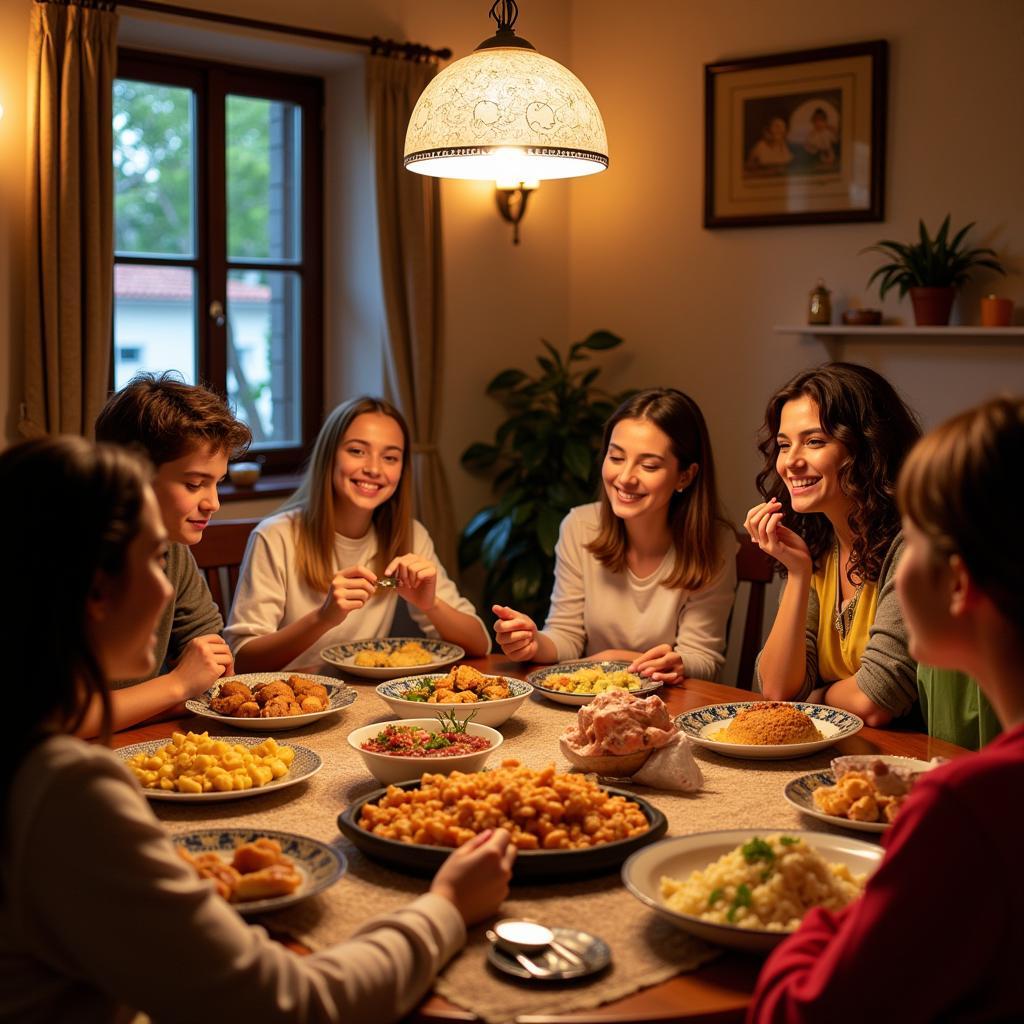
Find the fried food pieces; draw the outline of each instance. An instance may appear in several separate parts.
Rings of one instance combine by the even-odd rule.
[[[862,756],[835,758],[831,764],[837,783],[832,786],[820,786],[811,793],[815,807],[823,813],[862,822],[892,822],[910,791],[920,772],[905,768],[888,765],[883,761]]]
[[[212,881],[218,894],[230,902],[245,902],[291,894],[302,884],[302,878],[291,859],[284,855],[279,843],[267,837],[261,837],[237,847],[229,864],[218,852],[209,851],[193,855],[181,847],[177,847],[179,854],[201,877]]]
[[[427,699],[427,703],[472,703],[481,700],[495,700],[508,698],[512,694],[507,681],[501,677],[488,676],[469,666],[461,665],[451,669],[445,677],[435,682],[433,694]]]
[[[376,804],[368,803],[361,808],[359,826],[375,834],[402,842],[451,847],[458,847],[486,828],[505,828],[511,833],[513,845],[522,850],[582,849],[638,835],[650,829],[649,822],[638,804],[600,789],[592,776],[556,772],[553,764],[539,771],[526,768],[515,760],[504,760],[499,769],[475,773],[423,774],[419,789],[404,790],[392,785]]]
[[[290,716],[324,711],[329,708],[329,696],[326,686],[293,674],[286,679],[277,679],[251,688],[238,681],[224,682],[210,702],[211,709],[224,716],[246,718],[269,718]]]

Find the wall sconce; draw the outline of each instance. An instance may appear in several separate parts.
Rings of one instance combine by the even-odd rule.
[[[539,181],[535,180],[523,181],[503,181],[496,181],[495,190],[495,197],[497,206],[501,217],[513,225],[513,243],[519,245],[519,224],[524,215],[530,194],[539,187]]]

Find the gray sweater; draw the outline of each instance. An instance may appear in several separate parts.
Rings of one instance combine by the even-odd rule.
[[[164,674],[179,659],[190,640],[200,636],[222,633],[223,619],[187,545],[175,543],[169,546],[165,572],[175,592],[161,616],[156,629],[156,670],[152,676]],[[112,688],[120,688],[144,682],[144,678],[114,682]]]
[[[917,700],[916,663],[907,650],[907,633],[895,590],[894,570],[903,548],[903,535],[897,534],[880,568],[878,596],[874,621],[870,627],[868,642],[855,677],[859,688],[875,703],[897,717],[905,715]],[[813,585],[810,589],[805,628],[806,669],[803,684],[794,700],[804,700],[814,689],[825,685],[818,672],[817,635],[819,619],[819,605],[817,593]],[[755,670],[755,689],[762,690],[762,682],[759,670],[760,655]]]

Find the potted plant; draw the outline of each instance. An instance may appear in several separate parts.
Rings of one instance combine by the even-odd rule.
[[[965,249],[964,240],[974,221],[961,229],[949,240],[950,215],[947,214],[937,234],[931,238],[923,221],[919,221],[919,241],[907,244],[885,240],[862,251],[881,252],[892,260],[875,269],[868,281],[868,286],[880,278],[879,293],[882,300],[891,288],[898,287],[901,298],[910,292],[917,324],[923,326],[947,325],[957,288],[968,279],[973,268],[984,267],[1005,275],[1005,270],[996,258],[996,253],[990,248]]]
[[[618,348],[623,339],[603,329],[570,346],[565,356],[547,341],[541,341],[548,354],[536,357],[541,371],[533,375],[519,369],[504,369],[485,389],[503,405],[510,415],[498,426],[493,443],[473,443],[464,452],[460,461],[471,472],[493,475],[497,501],[476,513],[460,536],[459,559],[461,568],[480,562],[486,571],[486,601],[512,605],[536,618],[544,616],[553,582],[554,550],[561,521],[572,507],[594,500],[599,477],[598,458],[604,422],[629,391],[614,395],[595,386],[601,368],[586,365],[592,353]]]

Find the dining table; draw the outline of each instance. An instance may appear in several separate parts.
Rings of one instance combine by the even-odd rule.
[[[467,947],[439,977],[433,990],[407,1019],[412,1022],[513,1021],[523,1024],[625,1024],[629,1022],[725,1022],[743,1020],[763,958],[708,946],[654,914],[628,892],[617,871],[592,878],[513,887],[505,908],[516,916],[534,916],[549,924],[570,925],[601,935],[612,951],[612,966],[597,977],[553,985],[509,979],[487,966],[484,927],[471,928]],[[425,890],[429,881],[376,863],[338,833],[338,813],[379,787],[346,737],[358,726],[394,720],[394,715],[375,691],[378,682],[323,663],[289,671],[340,678],[356,692],[357,699],[342,711],[297,730],[269,733],[280,743],[298,743],[319,753],[325,767],[310,779],[285,790],[216,803],[152,801],[151,806],[173,836],[204,827],[268,828],[300,833],[334,845],[347,859],[347,872],[335,886],[295,907],[266,917],[260,923],[293,948],[306,951],[344,940],[369,918],[400,906]],[[730,828],[843,832],[841,828],[801,814],[782,797],[786,782],[808,772],[825,769],[836,754],[898,755],[925,760],[960,757],[969,751],[917,732],[865,727],[856,734],[810,756],[785,760],[752,760],[728,757],[695,745],[692,751],[705,779],[698,794],[681,794],[637,787],[637,793],[667,815],[669,837]],[[552,763],[568,772],[556,738],[574,719],[578,708],[551,702],[537,690],[499,730],[505,736],[497,757],[515,758],[533,769]],[[756,700],[750,691],[704,680],[690,679],[657,691],[673,716],[709,705]],[[145,723],[113,735],[112,748],[169,738],[175,731],[207,731],[217,736],[252,735],[186,712],[179,717]],[[514,662],[494,654],[462,661],[483,672],[522,679],[539,666]],[[859,839],[877,840],[877,835],[857,833]]]

